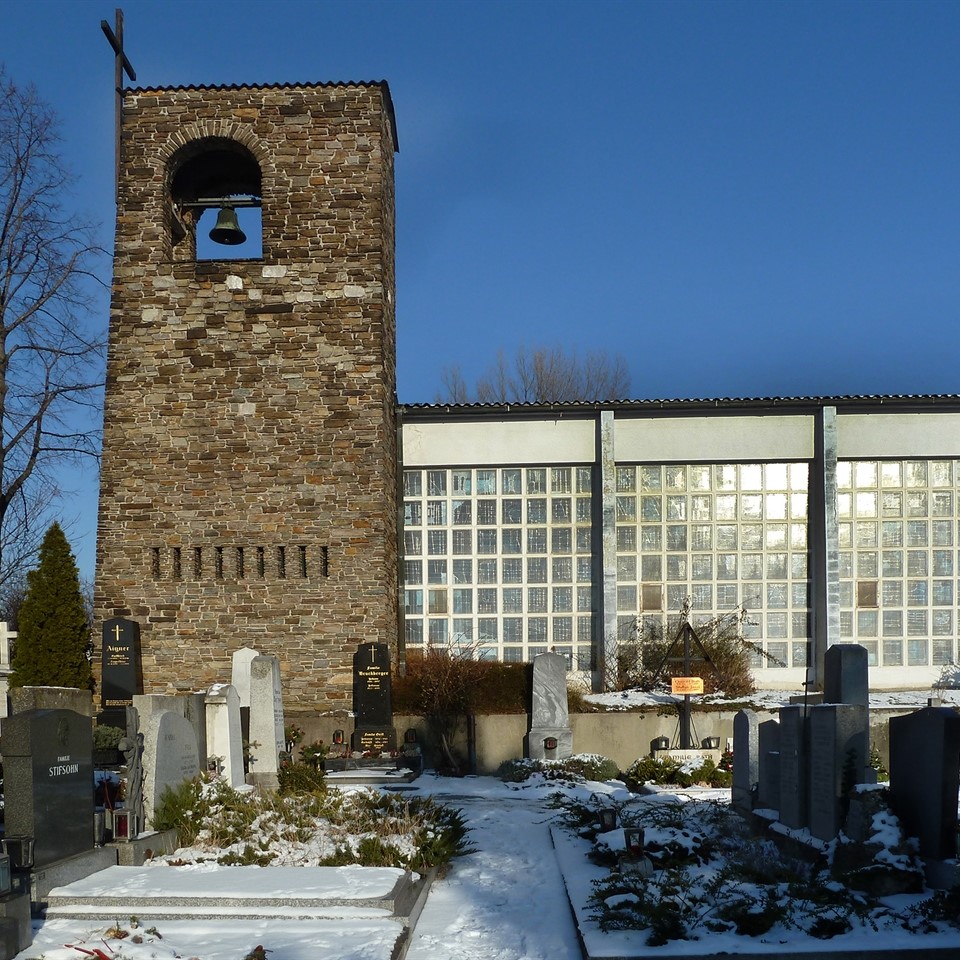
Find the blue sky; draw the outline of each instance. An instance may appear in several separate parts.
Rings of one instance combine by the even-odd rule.
[[[126,46],[140,85],[387,79],[394,97],[401,151],[397,159],[398,394],[403,403],[435,400],[443,368],[458,363],[470,382],[505,348],[558,344],[575,353],[600,348],[626,358],[636,398],[958,393],[957,350],[960,324],[960,2],[498,2],[334,2],[129,0],[124,3]],[[75,204],[103,224],[103,243],[113,242],[113,58],[98,23],[113,19],[114,6],[85,0],[8,0],[0,12],[0,57],[15,80],[32,81],[64,119],[65,157],[80,178]],[[77,493],[64,505],[82,570],[92,572],[96,481],[88,475],[65,481]]]

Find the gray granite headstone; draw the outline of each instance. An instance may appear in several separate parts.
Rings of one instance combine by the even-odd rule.
[[[861,645],[845,642],[835,644],[827,649],[824,659],[824,691],[823,702],[853,704],[865,707],[869,706],[869,684],[868,651]]]
[[[232,684],[216,684],[209,689],[206,696],[206,735],[208,756],[206,761],[216,761],[218,770],[229,785],[236,787],[245,783],[239,697]]]
[[[780,803],[780,726],[776,720],[769,720],[759,724],[758,733],[759,781],[757,803],[758,808],[779,811]]]
[[[33,710],[68,710],[84,716],[94,717],[93,697],[90,691],[64,687],[40,686],[13,687],[9,692],[12,713],[16,714]]]
[[[812,835],[824,841],[832,840],[842,827],[849,793],[854,786],[865,781],[865,773],[868,763],[867,743],[864,733],[867,722],[867,708],[859,705],[843,704],[823,704],[810,708],[808,720],[810,763],[809,825]]]
[[[196,740],[192,724],[180,714],[169,711],[153,715],[144,732],[144,807],[146,819],[149,827],[165,789],[177,787],[186,780],[196,777],[200,770]]]
[[[745,816],[752,810],[754,790],[758,787],[759,771],[758,754],[759,750],[757,713],[750,710],[739,710],[733,719],[733,771],[732,804],[737,811]]]
[[[802,829],[808,826],[809,760],[806,738],[806,707],[793,705],[782,707],[779,712],[780,724],[780,822],[793,829]]]
[[[39,867],[92,850],[94,839],[94,804],[91,718],[68,710],[32,710],[5,718],[0,743],[4,766],[6,837],[25,836],[34,838],[34,864]]]
[[[892,718],[889,722],[890,744],[890,790],[892,804],[908,835],[918,838],[920,856],[936,859],[952,859],[958,857],[958,793],[960,789],[960,714],[947,707],[927,707],[905,716]]]
[[[561,654],[545,653],[534,657],[531,708],[531,725],[528,735],[528,756],[535,759],[564,759],[572,755],[573,739],[572,730],[569,725],[567,683],[567,660]]]
[[[250,754],[250,772],[257,782],[266,781],[267,785],[275,786],[279,767],[279,755],[284,749],[284,723],[279,660],[273,656],[258,656],[250,662],[250,717],[249,732]]]

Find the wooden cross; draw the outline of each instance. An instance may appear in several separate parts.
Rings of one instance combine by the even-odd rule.
[[[115,26],[113,30],[105,19],[101,21],[101,28],[115,54],[115,191],[119,190],[120,152],[122,116],[122,103],[123,75],[125,71],[131,81],[137,80],[135,71],[123,50],[123,11],[119,8],[115,9]]]

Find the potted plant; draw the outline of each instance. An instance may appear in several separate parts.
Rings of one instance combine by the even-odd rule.
[[[121,728],[109,725],[96,725],[93,731],[93,761],[96,766],[109,766],[118,765],[123,761],[119,747],[119,743],[126,735],[125,731]]]

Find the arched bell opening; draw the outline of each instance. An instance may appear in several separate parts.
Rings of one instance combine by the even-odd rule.
[[[187,145],[172,158],[169,165],[170,235],[173,259],[198,261],[260,259],[263,251],[261,204],[261,171],[258,162],[245,146],[225,138],[208,138]]]

